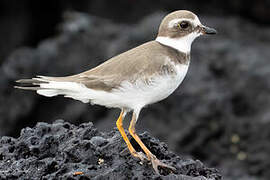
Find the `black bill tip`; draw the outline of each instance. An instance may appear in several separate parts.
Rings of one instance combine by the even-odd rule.
[[[212,35],[217,34],[217,31],[213,28],[208,27],[204,26],[203,26],[201,30],[202,34],[207,34]]]

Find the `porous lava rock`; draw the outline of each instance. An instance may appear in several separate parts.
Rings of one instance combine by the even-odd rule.
[[[157,157],[167,163],[172,165],[178,169],[174,173],[161,169],[161,176],[157,175],[153,170],[151,165],[146,162],[141,162],[133,157],[129,153],[125,144],[121,137],[119,132],[115,129],[110,132],[106,133],[101,132],[96,129],[91,122],[76,126],[62,120],[56,120],[53,124],[39,123],[33,128],[26,128],[22,130],[19,139],[5,136],[0,139],[0,179],[85,179],[113,179],[117,180],[124,179],[162,179],[203,180],[218,180],[222,178],[216,169],[206,167],[199,160],[185,159],[169,151],[167,145],[152,137],[147,132],[140,134],[142,140]],[[131,141],[138,152],[141,150],[134,140]],[[78,175],[74,172],[84,172]]]

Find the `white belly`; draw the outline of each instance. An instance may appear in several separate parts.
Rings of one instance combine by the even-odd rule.
[[[92,101],[93,103],[103,105],[110,107],[118,107],[122,108],[123,107],[131,109],[141,108],[145,106],[159,101],[164,99],[174,92],[176,88],[180,85],[186,75],[188,69],[188,65],[176,65],[176,74],[172,75],[166,75],[162,76],[160,75],[152,79],[151,83],[147,84],[141,81],[138,81],[134,84],[126,81],[121,84],[121,88],[113,91],[109,94],[105,95],[102,99],[96,99]]]

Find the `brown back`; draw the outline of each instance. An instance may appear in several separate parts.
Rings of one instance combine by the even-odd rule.
[[[164,73],[164,70],[168,71],[168,68],[170,68],[170,72],[173,73],[174,68],[172,67],[168,67],[166,57],[169,57],[175,64],[179,63],[184,64],[188,63],[189,59],[189,55],[180,52],[172,48],[163,45],[155,41],[151,41],[144,44],[123,53],[110,59],[96,67],[92,69],[76,75],[70,76],[65,77],[51,78],[51,80],[58,81],[67,81],[83,83],[83,84],[92,89],[109,91],[119,86],[121,82],[127,80],[133,82],[140,78],[144,78],[145,82],[151,76],[156,74],[160,74]]]

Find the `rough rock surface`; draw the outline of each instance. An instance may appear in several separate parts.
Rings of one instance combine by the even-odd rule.
[[[168,151],[167,145],[151,137],[147,132],[139,135],[144,142],[157,157],[172,165],[177,168],[175,174],[165,170],[161,170],[163,175],[159,176],[153,171],[152,166],[147,163],[143,163],[131,156],[126,147],[119,133],[116,129],[108,133],[103,133],[94,128],[92,123],[85,123],[78,126],[73,125],[62,120],[58,120],[52,124],[43,123],[39,123],[33,128],[26,128],[22,130],[19,138],[17,139],[5,136],[0,139],[0,179],[78,179],[82,180],[91,179],[113,179],[117,180],[126,179],[162,179],[203,180],[220,180],[221,176],[216,169],[208,168],[202,164],[199,160],[184,159]],[[142,150],[133,141],[134,146],[138,151]],[[75,175],[75,171],[82,171],[83,175]]]
[[[270,115],[269,111],[270,107],[270,60],[270,28],[257,25],[236,17],[219,18],[201,16],[201,21],[207,25],[214,27],[220,32],[216,37],[201,38],[195,41],[192,48],[190,69],[185,80],[175,93],[162,102],[150,106],[142,111],[138,124],[138,130],[148,130],[153,136],[165,141],[174,152],[190,155],[220,169],[227,179],[243,179],[248,180],[260,177],[266,179],[270,179],[270,172],[268,168],[270,164]],[[50,122],[60,118],[77,124],[84,122],[93,121],[98,128],[105,130],[111,130],[115,125],[114,121],[117,117],[117,112],[96,106],[89,107],[89,105],[61,97],[49,98],[38,96],[32,92],[27,92],[13,89],[14,80],[21,78],[28,78],[38,74],[43,75],[62,76],[80,72],[96,65],[110,57],[154,38],[163,13],[152,14],[135,24],[116,24],[106,20],[84,14],[68,14],[58,35],[43,41],[35,48],[20,48],[14,52],[5,60],[0,68],[0,135],[10,135],[17,136],[22,128],[28,126],[33,127],[37,121],[46,121]]]

